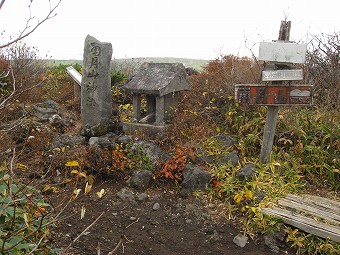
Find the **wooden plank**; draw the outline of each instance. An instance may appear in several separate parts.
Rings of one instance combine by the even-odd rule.
[[[327,220],[334,222],[334,223],[339,225],[340,223],[340,216],[326,210],[321,209],[307,204],[302,201],[300,202],[292,200],[286,199],[281,199],[277,201],[279,205],[293,209],[310,214],[321,218]]]
[[[303,196],[312,200],[321,205],[325,205],[326,206],[335,208],[340,214],[340,202],[333,200],[327,199],[322,197],[310,195],[306,194],[307,195],[303,195]]]
[[[339,207],[336,203],[338,202],[330,200],[315,196],[306,196],[302,197],[290,194],[287,194],[286,198],[298,202],[307,204],[319,209],[327,211],[340,217],[340,204]]]
[[[315,235],[324,238],[328,238],[336,242],[340,242],[340,227],[328,225],[324,223],[319,222],[312,219],[292,212],[287,210],[276,207],[271,208],[263,208],[261,211],[264,213],[282,218],[285,223],[291,225],[300,229],[304,231]]]

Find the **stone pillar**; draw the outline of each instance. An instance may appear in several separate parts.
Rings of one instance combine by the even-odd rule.
[[[147,112],[146,114],[148,115],[154,112],[155,112],[156,108],[156,97],[153,95],[146,95],[147,107]]]
[[[157,96],[156,99],[156,116],[155,125],[164,125],[165,123],[165,103],[164,96]]]
[[[112,54],[112,47],[111,43],[103,43],[89,35],[85,39],[83,59],[83,66],[81,86],[81,109],[82,129],[81,134],[88,137],[95,136],[100,136],[106,134],[109,130],[112,114],[112,99],[110,75],[110,65]]]
[[[140,112],[141,108],[141,95],[137,93],[134,93],[133,96],[133,122],[138,122],[140,120],[141,116]]]

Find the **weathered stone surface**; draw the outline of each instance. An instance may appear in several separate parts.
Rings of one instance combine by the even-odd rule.
[[[119,136],[116,140],[116,143],[120,144],[121,143],[126,145],[127,144],[133,141],[133,138],[131,136],[125,135],[121,135],[123,136]]]
[[[233,151],[223,158],[223,162],[229,164],[227,163],[231,163],[232,166],[237,166],[239,162],[239,158],[237,152],[238,151]]]
[[[122,189],[116,194],[121,200],[130,202],[134,202],[135,200],[134,194],[131,190],[124,188]]]
[[[153,210],[156,211],[160,209],[160,204],[156,202],[153,206]]]
[[[285,232],[283,228],[282,227],[280,231],[272,231],[265,233],[263,237],[266,245],[270,248],[272,252],[278,253],[280,252],[280,248],[286,248],[285,236]]]
[[[171,158],[171,156],[170,155],[163,152],[160,147],[153,143],[148,141],[138,141],[134,143],[134,146],[141,146],[142,150],[143,153],[149,158],[151,162],[155,165],[160,161],[164,161]]]
[[[112,148],[114,144],[115,136],[115,134],[111,133],[109,133],[103,136],[97,137],[91,137],[89,140],[89,146],[94,146],[102,148]]]
[[[78,145],[84,145],[85,143],[85,137],[78,135],[63,134],[63,135],[58,136],[53,139],[49,147],[49,149],[68,147],[72,148]]]
[[[112,99],[111,90],[110,69],[110,65],[112,54],[112,47],[111,43],[103,43],[89,35],[85,38],[83,61],[83,69],[81,85],[81,116],[83,129],[81,133],[85,136],[100,136],[106,134],[109,130],[112,117]]]
[[[182,195],[186,195],[185,194],[195,190],[202,190],[206,189],[210,181],[211,175],[209,172],[205,171],[198,167],[193,165],[186,165],[183,172],[183,180],[181,185],[182,189]]]
[[[242,248],[246,246],[244,245],[246,245],[248,241],[248,237],[241,234],[238,234],[238,235],[234,237],[233,242],[238,246]]]
[[[233,138],[227,135],[221,134],[219,134],[215,137],[218,142],[222,145],[224,149],[226,149],[234,145],[235,142]]]
[[[49,120],[52,116],[53,115],[57,113],[57,110],[52,108],[47,108],[41,107],[37,105],[36,105],[32,107],[34,107],[34,115],[39,118],[39,120],[48,122]]]
[[[255,168],[258,167],[254,164],[247,164],[246,166],[242,168],[238,171],[236,172],[236,176],[241,179],[251,179],[256,173]]]
[[[152,176],[152,175],[151,171],[146,170],[143,170],[139,171],[135,171],[130,178],[129,181],[128,181],[131,186],[131,187],[135,188],[140,191],[142,191],[146,190],[149,186]]]

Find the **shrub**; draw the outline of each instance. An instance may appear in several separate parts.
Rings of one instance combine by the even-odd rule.
[[[14,178],[13,174],[4,162],[0,167],[0,237],[1,235],[0,248],[1,254],[26,254],[34,250],[35,254],[51,254],[52,251],[47,246],[45,241],[49,233],[48,225],[52,220],[49,215],[50,204],[45,203],[40,194],[40,191],[34,187],[23,183],[19,180]]]
[[[340,89],[340,51],[339,42],[340,32],[334,32],[334,34],[330,34],[312,35],[309,41],[305,69],[306,81],[314,85],[314,99],[316,104],[321,106],[324,108],[335,109],[340,110],[340,99],[338,92]]]

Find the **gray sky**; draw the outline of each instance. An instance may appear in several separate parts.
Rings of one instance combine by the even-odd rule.
[[[29,37],[25,41],[32,46],[37,46],[42,56],[47,54],[55,59],[82,59],[84,39],[88,33],[99,40],[112,43],[114,58],[135,57],[175,57],[205,59],[215,59],[221,54],[232,54],[240,56],[250,56],[250,47],[257,56],[259,42],[277,39],[280,23],[287,15],[287,20],[292,21],[291,40],[298,42],[306,40],[308,34],[332,33],[340,31],[340,0],[287,0],[283,1],[271,0],[165,0],[63,0],[57,10],[58,15],[44,24]],[[14,35],[25,26],[29,13],[28,6],[31,0],[6,0],[0,12],[0,31],[6,30],[5,36]],[[32,13],[36,18],[31,22],[32,26],[48,12],[48,0],[33,0]],[[0,37],[0,43],[7,41],[5,37]],[[57,1],[51,0],[52,4]]]

